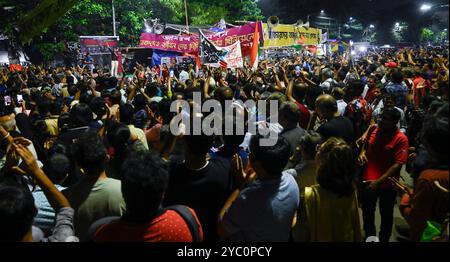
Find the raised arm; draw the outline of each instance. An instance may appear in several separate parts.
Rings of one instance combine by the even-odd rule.
[[[57,189],[51,181],[39,167],[35,158],[31,152],[27,148],[21,144],[12,144],[15,150],[22,159],[25,164],[25,170],[21,170],[20,168],[16,167],[12,168],[16,171],[23,174],[25,173],[33,177],[37,184],[41,187],[51,206],[57,211],[65,207],[70,207],[70,204],[66,197]]]
[[[417,64],[413,61],[412,55],[412,51],[410,49],[408,52],[408,63],[414,66]]]
[[[277,89],[278,91],[282,91],[283,89],[283,87],[280,80],[277,72],[275,68],[276,67],[272,68],[276,83]]]
[[[291,80],[289,83],[289,84],[286,91],[286,95],[289,101],[296,103],[297,102],[295,98],[294,98],[292,93],[293,93],[294,80]]]

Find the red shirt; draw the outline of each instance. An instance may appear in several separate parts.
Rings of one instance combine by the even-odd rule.
[[[402,214],[406,219],[409,224],[411,229],[410,234],[410,239],[413,241],[419,241],[423,232],[427,225],[427,221],[434,221],[440,223],[444,221],[449,211],[449,203],[448,192],[444,192],[436,186],[434,182],[438,181],[441,186],[448,189],[449,187],[449,170],[437,170],[429,169],[422,172],[415,184],[413,198],[411,202],[411,206],[403,207],[401,205]]]
[[[428,80],[427,82],[423,77],[418,77],[414,79],[413,84],[414,103],[416,106],[420,106],[421,103],[423,98],[425,95],[427,90],[430,88]]]
[[[193,242],[193,237],[187,224],[181,216],[176,211],[168,210],[149,223],[132,223],[126,222],[120,219],[109,224],[103,225],[97,230],[94,239],[95,242]],[[190,209],[196,220],[199,225],[201,225],[194,211]],[[203,233],[200,226],[200,234],[201,242],[203,239]]]
[[[310,119],[310,113],[308,109],[302,104],[296,101],[297,102],[295,102],[300,109],[300,115],[299,124],[303,129],[307,129]]]
[[[376,96],[376,94],[377,88],[375,87],[371,88],[370,88],[366,95],[364,99],[369,103],[371,103],[375,100]]]
[[[371,134],[367,141],[368,146],[366,154],[368,160],[363,176],[364,181],[372,181],[377,180],[381,177],[388,171],[390,167],[396,163],[402,165],[406,164],[408,157],[408,150],[409,146],[407,137],[397,129],[393,135],[389,136],[381,136],[379,133],[379,128],[376,128]],[[382,186],[384,187],[390,185],[390,181],[386,181]]]

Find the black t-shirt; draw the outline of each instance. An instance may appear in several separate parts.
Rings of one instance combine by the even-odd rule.
[[[86,127],[82,127],[70,129],[67,132],[61,133],[54,145],[61,144],[65,147],[66,151],[66,155],[69,159],[71,161],[71,165],[69,170],[69,174],[67,178],[63,184],[64,187],[68,187],[73,185],[77,183],[81,177],[80,169],[75,160],[76,157],[75,146],[74,146],[77,139],[81,137],[85,132],[92,131],[89,127],[85,126]]]
[[[353,145],[355,139],[354,135],[353,126],[351,120],[346,117],[341,116],[332,119],[321,126],[319,128],[317,131],[322,137],[325,141],[331,137],[335,137],[344,139],[349,145]]]
[[[111,56],[111,60],[114,61],[118,61],[118,56],[117,51],[116,53],[113,49],[109,48],[109,49]]]
[[[196,212],[203,229],[205,241],[214,241],[217,239],[216,226],[219,213],[225,202],[231,193],[231,185],[232,181],[230,176],[231,165],[221,159],[211,159],[206,167],[201,170],[197,171],[187,169],[184,164],[173,164],[170,168],[170,178],[164,201],[165,206],[180,204],[191,207]]]
[[[280,136],[284,137],[289,142],[291,150],[291,155],[294,154],[299,141],[305,134],[305,130],[303,128],[299,127],[295,127],[295,128],[287,130],[288,129],[284,129],[283,132],[281,132]]]

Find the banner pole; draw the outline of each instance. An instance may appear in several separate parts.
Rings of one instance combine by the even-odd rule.
[[[187,2],[187,0],[184,0],[185,9],[186,25],[188,33],[189,35],[190,33],[189,26],[188,17]]]
[[[112,10],[113,26],[113,35],[116,36],[116,22],[115,11],[114,0],[112,0]]]

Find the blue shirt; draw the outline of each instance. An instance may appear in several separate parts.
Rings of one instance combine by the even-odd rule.
[[[396,106],[400,108],[400,109],[404,109],[406,105],[406,98],[408,90],[408,88],[405,83],[397,84],[390,82],[386,87],[386,89],[387,93],[395,96],[396,102]]]
[[[223,218],[223,223],[225,231],[224,240],[235,242],[237,241],[254,242],[285,242],[289,241],[292,223],[295,213],[299,205],[300,199],[299,188],[293,176],[284,172],[280,179],[273,179],[257,180],[249,185],[241,191],[239,196],[226,212]]]
[[[33,225],[38,227],[43,230],[51,230],[55,225],[55,212],[54,210],[49,203],[44,193],[41,188],[38,188],[32,193],[35,200],[35,205],[36,205],[38,209],[38,213],[34,219]],[[61,191],[65,188],[59,185],[55,185],[56,188],[60,191]]]

